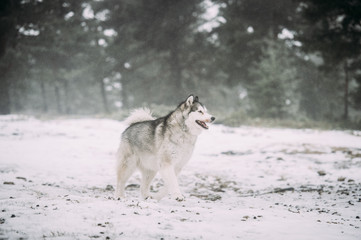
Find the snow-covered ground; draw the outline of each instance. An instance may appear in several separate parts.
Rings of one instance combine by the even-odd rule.
[[[30,117],[10,115],[0,117],[0,239],[144,239],[278,239],[318,239],[361,239],[361,133],[356,131],[327,131],[259,128],[247,127],[231,128],[215,124],[199,137],[193,157],[180,176],[180,184],[186,198],[184,203],[169,199],[144,201],[139,198],[139,173],[130,178],[127,188],[128,199],[118,201],[113,198],[115,182],[115,154],[124,123],[105,119],[77,119],[41,121]],[[162,183],[158,176],[152,186],[154,190],[158,190]]]

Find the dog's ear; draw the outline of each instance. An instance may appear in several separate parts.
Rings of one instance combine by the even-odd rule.
[[[191,95],[186,99],[185,103],[186,107],[188,107],[192,105],[194,101],[194,97],[195,96]]]
[[[199,102],[198,96],[197,95],[194,99],[194,100],[193,104],[195,102]]]

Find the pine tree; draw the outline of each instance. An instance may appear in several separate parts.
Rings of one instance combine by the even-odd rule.
[[[130,107],[135,104],[134,101],[140,104],[144,101],[149,102],[169,102],[174,104],[188,94],[186,72],[190,64],[192,54],[191,49],[194,45],[196,40],[196,32],[198,25],[198,19],[202,9],[200,5],[201,1],[185,1],[165,0],[147,1],[143,0],[129,1],[122,2],[108,0],[98,5],[100,9],[111,9],[108,20],[104,22],[104,26],[115,30],[118,34],[110,45],[108,52],[116,62],[113,70],[121,73],[122,97],[123,106]]]
[[[308,0],[306,1],[300,1],[301,3],[299,10],[303,14],[304,25],[299,32],[299,38],[303,45],[303,49],[308,52],[319,52],[328,67],[332,67],[337,66],[343,69],[343,75],[344,107],[343,119],[348,120],[349,96],[349,83],[352,70],[351,65],[357,60],[361,53],[361,34],[360,30],[361,26],[361,1],[349,0],[338,0],[330,1]]]
[[[249,97],[254,106],[253,108],[253,114],[257,116],[269,118],[283,118],[290,116],[298,110],[298,97],[295,93],[297,74],[297,70],[292,62],[292,56],[289,50],[282,41],[276,41],[272,39],[266,39],[266,47],[262,49],[262,56],[259,62],[256,63],[249,69],[252,80],[247,86]]]
[[[248,69],[256,62],[260,59],[263,53],[261,50],[265,45],[264,38],[270,38],[277,40],[279,34],[285,28],[292,29],[297,6],[294,1],[284,0],[269,1],[257,0],[237,0],[233,1],[225,0],[212,0],[217,4],[221,6],[220,11],[220,15],[223,19],[219,26],[213,30],[212,34],[217,38],[222,49],[219,59],[219,65],[228,75],[228,84],[235,86],[241,83],[246,83],[251,79],[248,74]]]

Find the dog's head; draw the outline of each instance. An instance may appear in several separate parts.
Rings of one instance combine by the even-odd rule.
[[[198,96],[195,96],[191,95],[183,102],[182,107],[183,115],[185,119],[185,123],[186,125],[192,133],[197,135],[201,133],[201,131],[205,129],[206,130],[210,127],[207,125],[215,121],[215,117],[208,113],[206,107],[200,102],[199,101]]]

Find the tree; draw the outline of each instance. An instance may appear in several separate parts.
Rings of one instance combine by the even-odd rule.
[[[262,56],[259,61],[250,68],[250,76],[253,80],[247,85],[249,97],[254,105],[253,111],[256,116],[271,118],[284,118],[291,115],[298,109],[298,97],[295,93],[297,74],[297,70],[295,67],[291,51],[285,45],[282,41],[276,41],[268,39],[266,41],[266,47],[262,49]]]
[[[11,61],[4,61],[6,56],[8,53],[7,49],[12,45],[16,37],[16,19],[20,9],[20,1],[4,0],[0,2],[0,72],[2,73],[0,77],[0,114],[10,114],[10,83],[7,75],[12,67],[14,62],[7,58]]]
[[[220,6],[220,15],[223,19],[219,26],[213,30],[212,35],[217,38],[222,51],[219,60],[219,65],[229,76],[228,83],[234,86],[240,83],[246,83],[250,78],[248,74],[248,70],[254,63],[258,61],[262,55],[261,49],[265,46],[264,38],[270,38],[277,41],[278,35],[285,28],[292,28],[297,5],[293,1],[285,0],[270,1],[254,0],[214,0],[214,2]]]
[[[45,70],[51,69],[53,73],[52,78],[48,82],[54,84],[55,96],[58,100],[58,110],[61,111],[60,100],[60,87],[64,86],[64,91],[68,89],[64,79],[61,79],[61,70],[72,66],[71,60],[76,48],[75,42],[78,42],[75,33],[80,31],[79,13],[81,10],[81,2],[74,0],[38,1],[33,0],[27,1],[1,1],[0,8],[1,18],[0,29],[5,34],[1,34],[0,59],[0,67],[3,73],[0,78],[1,87],[0,96],[0,100],[1,104],[0,109],[1,113],[10,113],[10,99],[17,105],[17,99],[9,96],[10,91],[17,94],[17,89],[11,89],[11,86],[19,86],[18,82],[24,81],[24,72],[28,79],[32,77],[36,79],[36,74],[42,76]],[[40,84],[41,89],[45,89],[44,81],[41,79]],[[42,109],[47,110],[45,102]],[[73,39],[68,36],[72,34],[75,34]],[[74,30],[75,25],[79,31]],[[71,21],[67,21],[70,15]],[[29,87],[33,84],[26,84]],[[17,77],[12,76],[17,73]],[[42,91],[43,99],[45,95]],[[66,111],[70,108],[66,106]],[[31,88],[26,90],[30,92]]]
[[[129,1],[109,1],[111,0],[96,4],[95,9],[100,12],[105,10],[109,11],[108,18],[103,24],[104,28],[114,29],[117,34],[114,39],[107,48],[110,56],[115,60],[114,71],[121,74],[122,97],[123,107],[129,107],[135,104],[133,99],[137,100],[139,105],[142,101],[153,102],[166,101],[172,103],[184,97],[188,92],[187,85],[189,84],[186,72],[191,60],[191,49],[196,40],[198,21],[199,16],[202,11],[201,1],[185,1],[164,0],[148,1],[143,0]]]
[[[355,69],[354,74],[354,78],[357,84],[357,85],[353,91],[350,94],[352,98],[353,106],[356,110],[361,110],[361,70],[360,72],[361,66],[361,59],[359,59],[355,61],[351,67],[353,69]]]
[[[357,0],[337,0],[331,1],[307,0],[305,1],[300,1],[299,11],[302,13],[304,26],[302,27],[298,37],[303,44],[303,49],[307,52],[319,52],[324,60],[326,66],[339,66],[343,68],[344,76],[344,109],[343,118],[348,120],[349,96],[349,85],[351,68],[350,67],[359,56],[361,52],[361,2]]]
[[[180,0],[159,0],[151,2],[144,0],[141,3],[141,7],[137,13],[139,21],[136,26],[135,38],[144,43],[146,49],[157,51],[162,56],[161,61],[164,66],[163,70],[169,80],[168,84],[173,87],[170,90],[171,95],[165,96],[172,102],[174,98],[181,99],[187,94],[186,87],[187,84],[183,75],[187,61],[187,56],[189,53],[189,47],[198,25],[198,17],[202,10],[200,0],[194,1]]]

